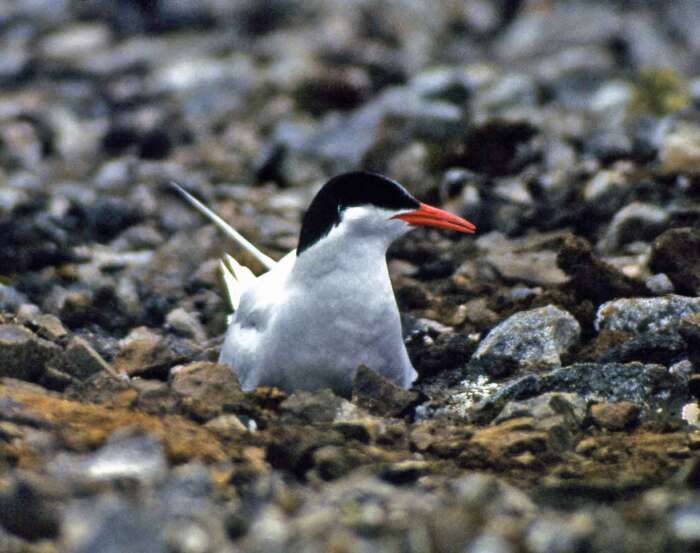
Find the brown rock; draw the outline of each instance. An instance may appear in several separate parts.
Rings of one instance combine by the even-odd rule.
[[[210,362],[199,362],[176,367],[171,372],[171,387],[178,396],[185,411],[198,420],[206,421],[214,418],[225,412],[239,411],[243,408],[246,400],[246,395],[241,389],[235,374],[227,366]]]
[[[649,295],[643,282],[630,278],[596,256],[589,242],[582,238],[571,235],[566,238],[557,258],[557,264],[571,279],[571,284],[581,298],[588,298],[599,304],[614,298],[640,296]]]
[[[169,368],[178,362],[182,362],[183,358],[171,349],[164,338],[145,328],[139,328],[132,332],[115,358],[113,362],[114,369],[119,373],[124,373],[130,376],[141,376],[152,377],[165,376]]]
[[[688,227],[669,229],[656,238],[653,243],[649,265],[653,271],[665,273],[671,280],[676,290],[680,293],[690,295],[700,295],[700,229]]]
[[[622,401],[615,403],[607,403],[607,402],[596,404],[591,407],[591,416],[595,424],[602,428],[612,431],[619,431],[631,428],[637,424],[641,408],[637,404],[627,401]]]
[[[68,335],[68,332],[58,317],[51,314],[42,314],[32,321],[35,324],[38,335],[51,341],[55,342],[62,339]]]

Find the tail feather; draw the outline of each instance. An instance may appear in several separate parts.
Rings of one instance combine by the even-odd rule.
[[[169,184],[176,190],[194,207],[207,218],[225,234],[232,239],[262,263],[268,270],[273,268],[276,264],[274,260],[262,252],[225,221],[218,215],[194,197],[181,186],[173,181]]]
[[[238,308],[242,292],[242,287],[231,271],[223,261],[220,261],[219,266],[222,276],[225,290],[228,301],[231,308],[234,312]]]

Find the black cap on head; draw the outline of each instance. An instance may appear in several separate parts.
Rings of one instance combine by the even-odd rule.
[[[301,230],[297,253],[301,253],[329,233],[332,228],[339,223],[344,209],[348,207],[366,205],[392,210],[417,209],[420,205],[418,201],[397,182],[376,173],[358,171],[342,174],[332,178],[321,188],[311,203],[304,217]]]

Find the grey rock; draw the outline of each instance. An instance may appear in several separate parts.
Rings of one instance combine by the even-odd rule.
[[[671,295],[657,298],[626,298],[610,301],[601,305],[596,313],[595,326],[597,331],[605,330],[629,332],[634,334],[672,332],[678,332],[683,317],[700,312],[700,299],[677,295]]]
[[[596,247],[604,253],[612,253],[617,251],[628,242],[637,241],[649,241],[653,239],[664,230],[669,219],[669,215],[667,211],[653,204],[634,202],[625,207],[615,214],[605,234]]]
[[[374,414],[389,417],[398,417],[403,416],[419,403],[420,399],[419,393],[411,390],[404,390],[370,368],[363,365],[358,368],[353,383],[352,398],[354,403]]]
[[[281,403],[280,408],[282,414],[283,420],[305,424],[333,422],[336,418],[338,413],[344,409],[344,405],[349,403],[347,400],[335,395],[329,390],[323,390],[316,392],[308,392],[302,391],[294,393]]]
[[[472,358],[472,362],[483,368],[492,377],[503,377],[520,370],[545,370],[561,366],[561,355],[565,354],[578,340],[581,331],[580,326],[576,319],[566,311],[550,305],[545,307],[517,313],[499,324],[482,340]]]
[[[21,305],[28,302],[28,298],[23,294],[11,286],[0,283],[0,311],[7,311],[12,312],[16,311],[19,307]]]
[[[6,324],[0,326],[0,375],[25,380],[34,380],[41,376],[50,362],[60,357],[61,349],[53,343],[38,337],[26,328],[16,325]]]
[[[493,423],[498,423],[508,419],[526,416],[542,419],[563,414],[574,427],[580,426],[586,417],[587,407],[586,401],[575,393],[557,392],[548,392],[535,397],[520,401],[508,401]]]
[[[76,455],[62,452],[49,466],[49,472],[58,478],[81,483],[90,483],[109,482],[117,480],[134,480],[143,484],[158,482],[167,474],[167,466],[163,447],[160,441],[148,435],[134,435],[115,433],[105,445],[95,452],[87,455]]]
[[[82,380],[84,380],[99,372],[104,371],[110,374],[114,373],[110,366],[94,348],[83,338],[79,336],[73,336],[66,347],[64,357],[65,361],[64,366],[66,372]]]
[[[669,372],[667,368],[661,365],[634,362],[626,364],[616,363],[579,363],[557,369],[541,375],[533,374],[518,378],[503,385],[495,393],[481,401],[474,408],[474,415],[477,420],[492,420],[509,400],[524,400],[549,392],[561,392],[574,393],[586,400],[602,400],[610,402],[628,401],[638,404],[642,409],[642,418],[680,418],[682,404],[687,401],[689,394],[687,383],[684,377]]]
[[[174,331],[181,336],[192,339],[200,343],[206,341],[206,333],[204,328],[196,316],[196,315],[188,312],[182,308],[177,308],[166,315],[166,324]]]
[[[674,291],[674,285],[665,273],[658,273],[648,278],[645,282],[646,287],[655,295],[663,295],[672,294]]]

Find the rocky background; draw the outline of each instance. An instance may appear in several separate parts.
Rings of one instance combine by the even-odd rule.
[[[3,0],[0,8],[0,551],[113,553],[343,552],[680,552],[700,550],[700,437],[697,400],[700,392],[700,86],[700,3],[693,1],[416,0],[201,0]],[[401,180],[417,197],[466,216],[480,227],[475,238],[420,229],[391,247],[389,263],[410,353],[421,377],[412,391],[397,390],[368,368],[359,369],[352,399],[326,392],[285,395],[272,388],[243,393],[227,368],[214,364],[228,313],[218,284],[217,259],[225,250],[256,266],[166,186],[176,179],[274,257],[295,246],[301,214],[322,181],[338,172],[363,166]]]

